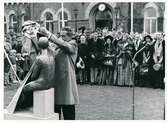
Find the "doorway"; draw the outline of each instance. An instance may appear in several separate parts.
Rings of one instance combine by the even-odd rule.
[[[95,11],[95,15],[94,13],[95,17],[95,29],[98,28],[103,29],[104,27],[108,27],[109,30],[111,30],[113,26],[113,22],[112,13],[110,9],[106,7],[107,8],[103,11],[101,11],[97,8]]]

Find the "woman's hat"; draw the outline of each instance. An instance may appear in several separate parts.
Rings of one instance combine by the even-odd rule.
[[[107,39],[111,39],[109,40],[113,41],[113,37],[109,35],[105,37],[104,40],[106,41]]]
[[[144,41],[146,41],[146,38],[150,38],[151,42],[153,40],[151,36],[150,35],[146,35],[144,38]]]

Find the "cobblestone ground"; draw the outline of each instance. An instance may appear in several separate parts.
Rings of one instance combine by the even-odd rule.
[[[131,120],[132,118],[132,88],[126,87],[104,86],[98,86],[82,85],[78,85],[79,94],[80,98],[80,104],[76,106],[76,119],[79,120]],[[135,90],[135,119],[138,120],[161,120],[163,119],[164,99],[164,90],[158,89],[144,88],[140,88],[136,87]],[[4,103],[4,107],[6,107],[9,103],[16,90],[16,86],[8,88],[5,88]]]

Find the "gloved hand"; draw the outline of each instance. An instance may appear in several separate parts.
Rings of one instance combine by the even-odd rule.
[[[135,60],[132,64],[132,66],[134,69],[139,66],[139,63],[136,61]]]
[[[48,31],[45,27],[40,27],[39,29],[39,33],[45,36],[49,39],[52,34],[52,33]]]

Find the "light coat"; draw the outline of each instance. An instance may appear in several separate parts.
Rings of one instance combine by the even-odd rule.
[[[78,104],[79,102],[78,90],[77,87],[75,69],[75,64],[78,52],[78,48],[77,44],[75,40],[72,40],[68,42],[62,41],[61,42],[60,47],[57,51],[57,53],[55,56],[55,104],[62,105],[69,105]]]

